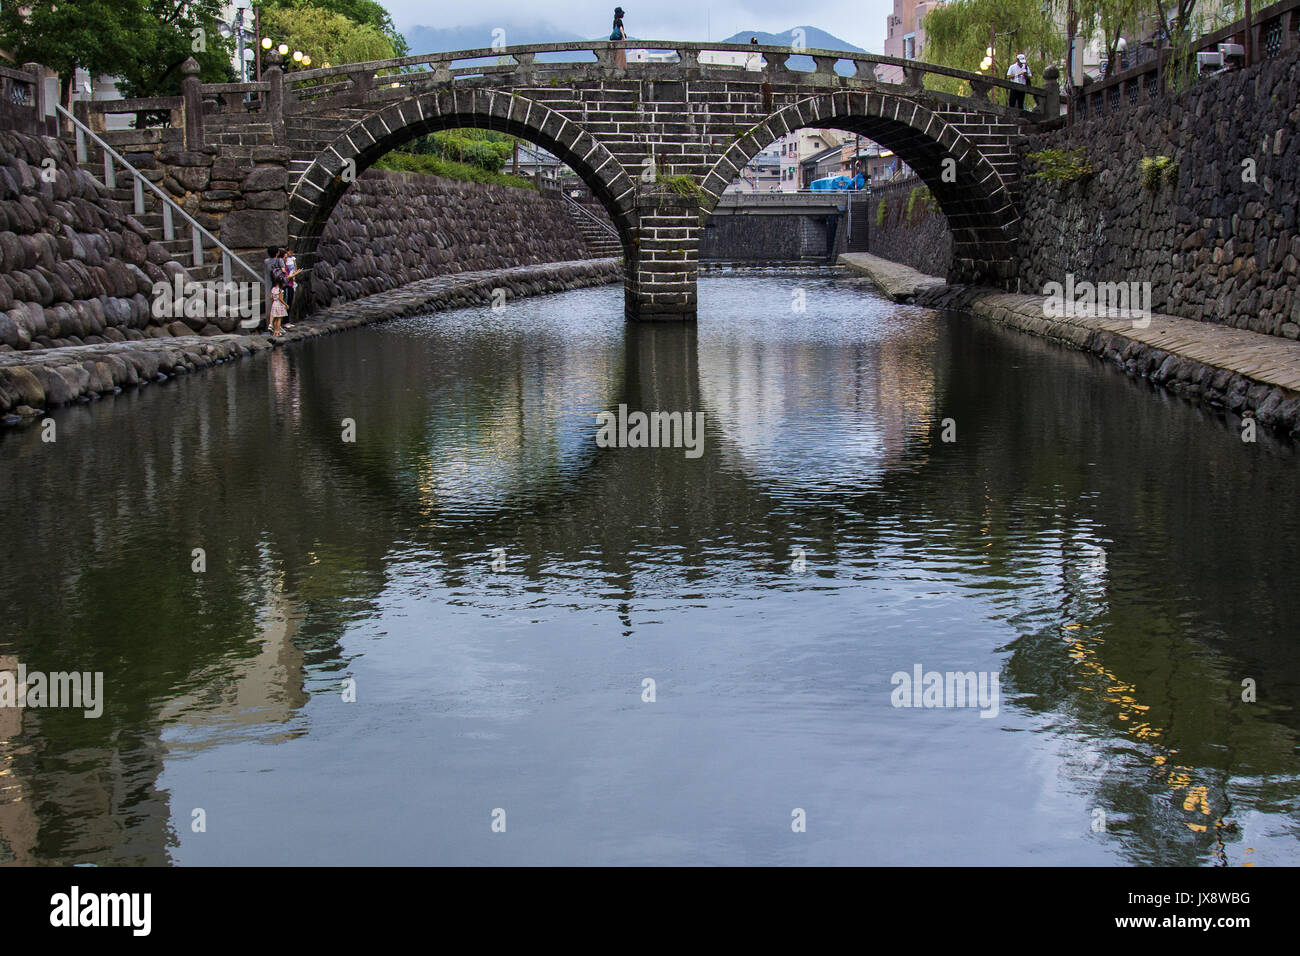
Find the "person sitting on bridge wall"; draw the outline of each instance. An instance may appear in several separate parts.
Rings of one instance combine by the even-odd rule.
[[[1007,69],[1007,79],[1016,84],[1027,85],[1032,77],[1031,72],[1027,65],[1026,55],[1021,52]],[[1011,108],[1025,109],[1025,91],[1021,90],[1009,91],[1008,104]]]
[[[627,35],[623,24],[624,10],[620,7],[616,7],[614,12],[613,29],[610,36],[610,41],[627,40]],[[615,51],[614,58],[614,64],[617,69],[626,69],[626,52],[623,48]]]

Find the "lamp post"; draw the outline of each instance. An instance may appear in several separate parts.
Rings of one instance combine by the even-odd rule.
[[[251,0],[234,0],[235,14],[235,30],[237,38],[237,54],[239,66],[239,73],[241,82],[247,82],[247,64],[245,56],[244,23],[244,12],[248,7]]]
[[[232,24],[220,23],[219,31],[223,37],[234,38],[237,45],[236,58],[238,66],[238,75],[240,82],[247,82],[247,59],[250,54],[245,43],[246,31],[244,25],[244,12],[248,7],[250,0],[234,0],[233,4],[235,15]]]

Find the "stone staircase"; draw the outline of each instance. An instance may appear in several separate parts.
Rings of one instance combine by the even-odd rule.
[[[107,191],[107,200],[116,203],[123,217],[132,217],[150,237],[151,257],[158,254],[155,243],[166,251],[166,258],[185,267],[187,280],[196,282],[227,281],[235,282],[264,281],[258,267],[241,258],[223,244],[211,230],[190,217],[175,200],[160,191],[156,181],[162,177],[156,169],[135,169],[111,146],[61,105],[56,104],[56,109],[73,127],[70,143],[78,166]]]
[[[592,258],[617,258],[623,255],[622,244],[614,227],[601,219],[597,214],[566,196],[564,199],[568,212],[576,225]]]
[[[169,256],[184,266],[189,280],[199,282],[222,279],[222,266],[220,250],[204,246],[199,263],[195,263],[194,244],[188,222],[172,211],[172,238],[167,238],[165,225],[164,202],[148,188],[140,189],[141,212],[136,212],[136,194],[134,178],[129,171],[118,167],[116,171],[114,185],[108,187],[108,197],[117,204],[122,216],[131,216],[147,230],[152,240],[166,249]],[[105,169],[98,150],[93,149],[94,158],[80,162],[79,166],[100,183],[105,184]],[[247,276],[236,276],[237,282]]]

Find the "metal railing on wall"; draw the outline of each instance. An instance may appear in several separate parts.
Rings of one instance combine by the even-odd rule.
[[[1168,77],[1175,64],[1174,52],[1168,48],[1149,50],[1140,48],[1134,65],[1111,76],[1076,89],[1075,94],[1068,102],[1068,111],[1075,120],[1095,118],[1153,100],[1168,89]],[[1248,39],[1252,54],[1250,62],[1242,65],[1253,65],[1300,47],[1300,0],[1281,0],[1255,12],[1249,25],[1243,19],[1199,37],[1183,55],[1188,61],[1187,70],[1192,70],[1197,52],[1216,52],[1219,44]],[[1222,73],[1208,74],[1207,79]]]
[[[585,217],[614,239],[621,242],[618,232],[612,225],[602,220],[583,205],[572,198],[566,193],[561,193],[563,199],[572,208],[577,210]]]
[[[204,265],[204,252],[203,239],[207,239],[221,254],[223,283],[232,283],[233,267],[237,265],[260,285],[263,277],[250,265],[227,247],[215,236],[181,208],[175,201],[128,162],[105,141],[60,104],[56,104],[57,111],[74,124],[76,139],[76,156],[79,163],[89,162],[88,140],[96,143],[102,151],[104,176],[103,184],[110,189],[116,189],[117,172],[119,167],[131,176],[133,189],[133,210],[136,215],[144,214],[144,190],[147,186],[160,200],[164,241],[172,241],[175,237],[175,217],[179,216],[190,227],[191,237],[192,265],[198,267]]]

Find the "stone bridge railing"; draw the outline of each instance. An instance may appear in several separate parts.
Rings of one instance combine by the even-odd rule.
[[[27,63],[22,70],[0,65],[0,128],[11,129],[30,134],[52,134],[55,130],[52,104],[47,103],[43,67],[35,63]]]
[[[940,99],[1013,115],[1028,123],[1048,123],[1059,116],[1059,93],[1054,81],[1046,87],[1016,85],[999,78],[917,61],[879,55],[767,45],[638,40],[540,44],[446,52],[288,72],[276,67],[266,69],[260,82],[203,84],[188,76],[183,96],[76,103],[77,116],[98,132],[105,130],[107,114],[137,114],[136,128],[182,129],[189,149],[203,142],[204,117],[212,117],[223,126],[266,125],[276,142],[283,142],[285,114],[311,115],[362,103],[404,97],[425,89],[471,81],[479,85],[524,86],[555,78],[612,76],[637,79],[732,78],[747,71],[759,73],[766,82],[842,89],[885,88],[900,92],[926,90],[926,77],[964,80],[973,92],[969,98],[928,90]],[[1035,98],[1035,110],[1012,110],[991,100],[994,90],[1027,92]],[[655,59],[616,67],[615,52],[621,50],[647,50]],[[742,54],[760,59],[755,65],[712,62],[710,54]],[[901,85],[880,80],[875,70],[883,66],[900,68],[905,78]],[[812,70],[797,69],[790,62],[802,58],[812,62]],[[846,76],[836,71],[839,63],[853,70]]]

